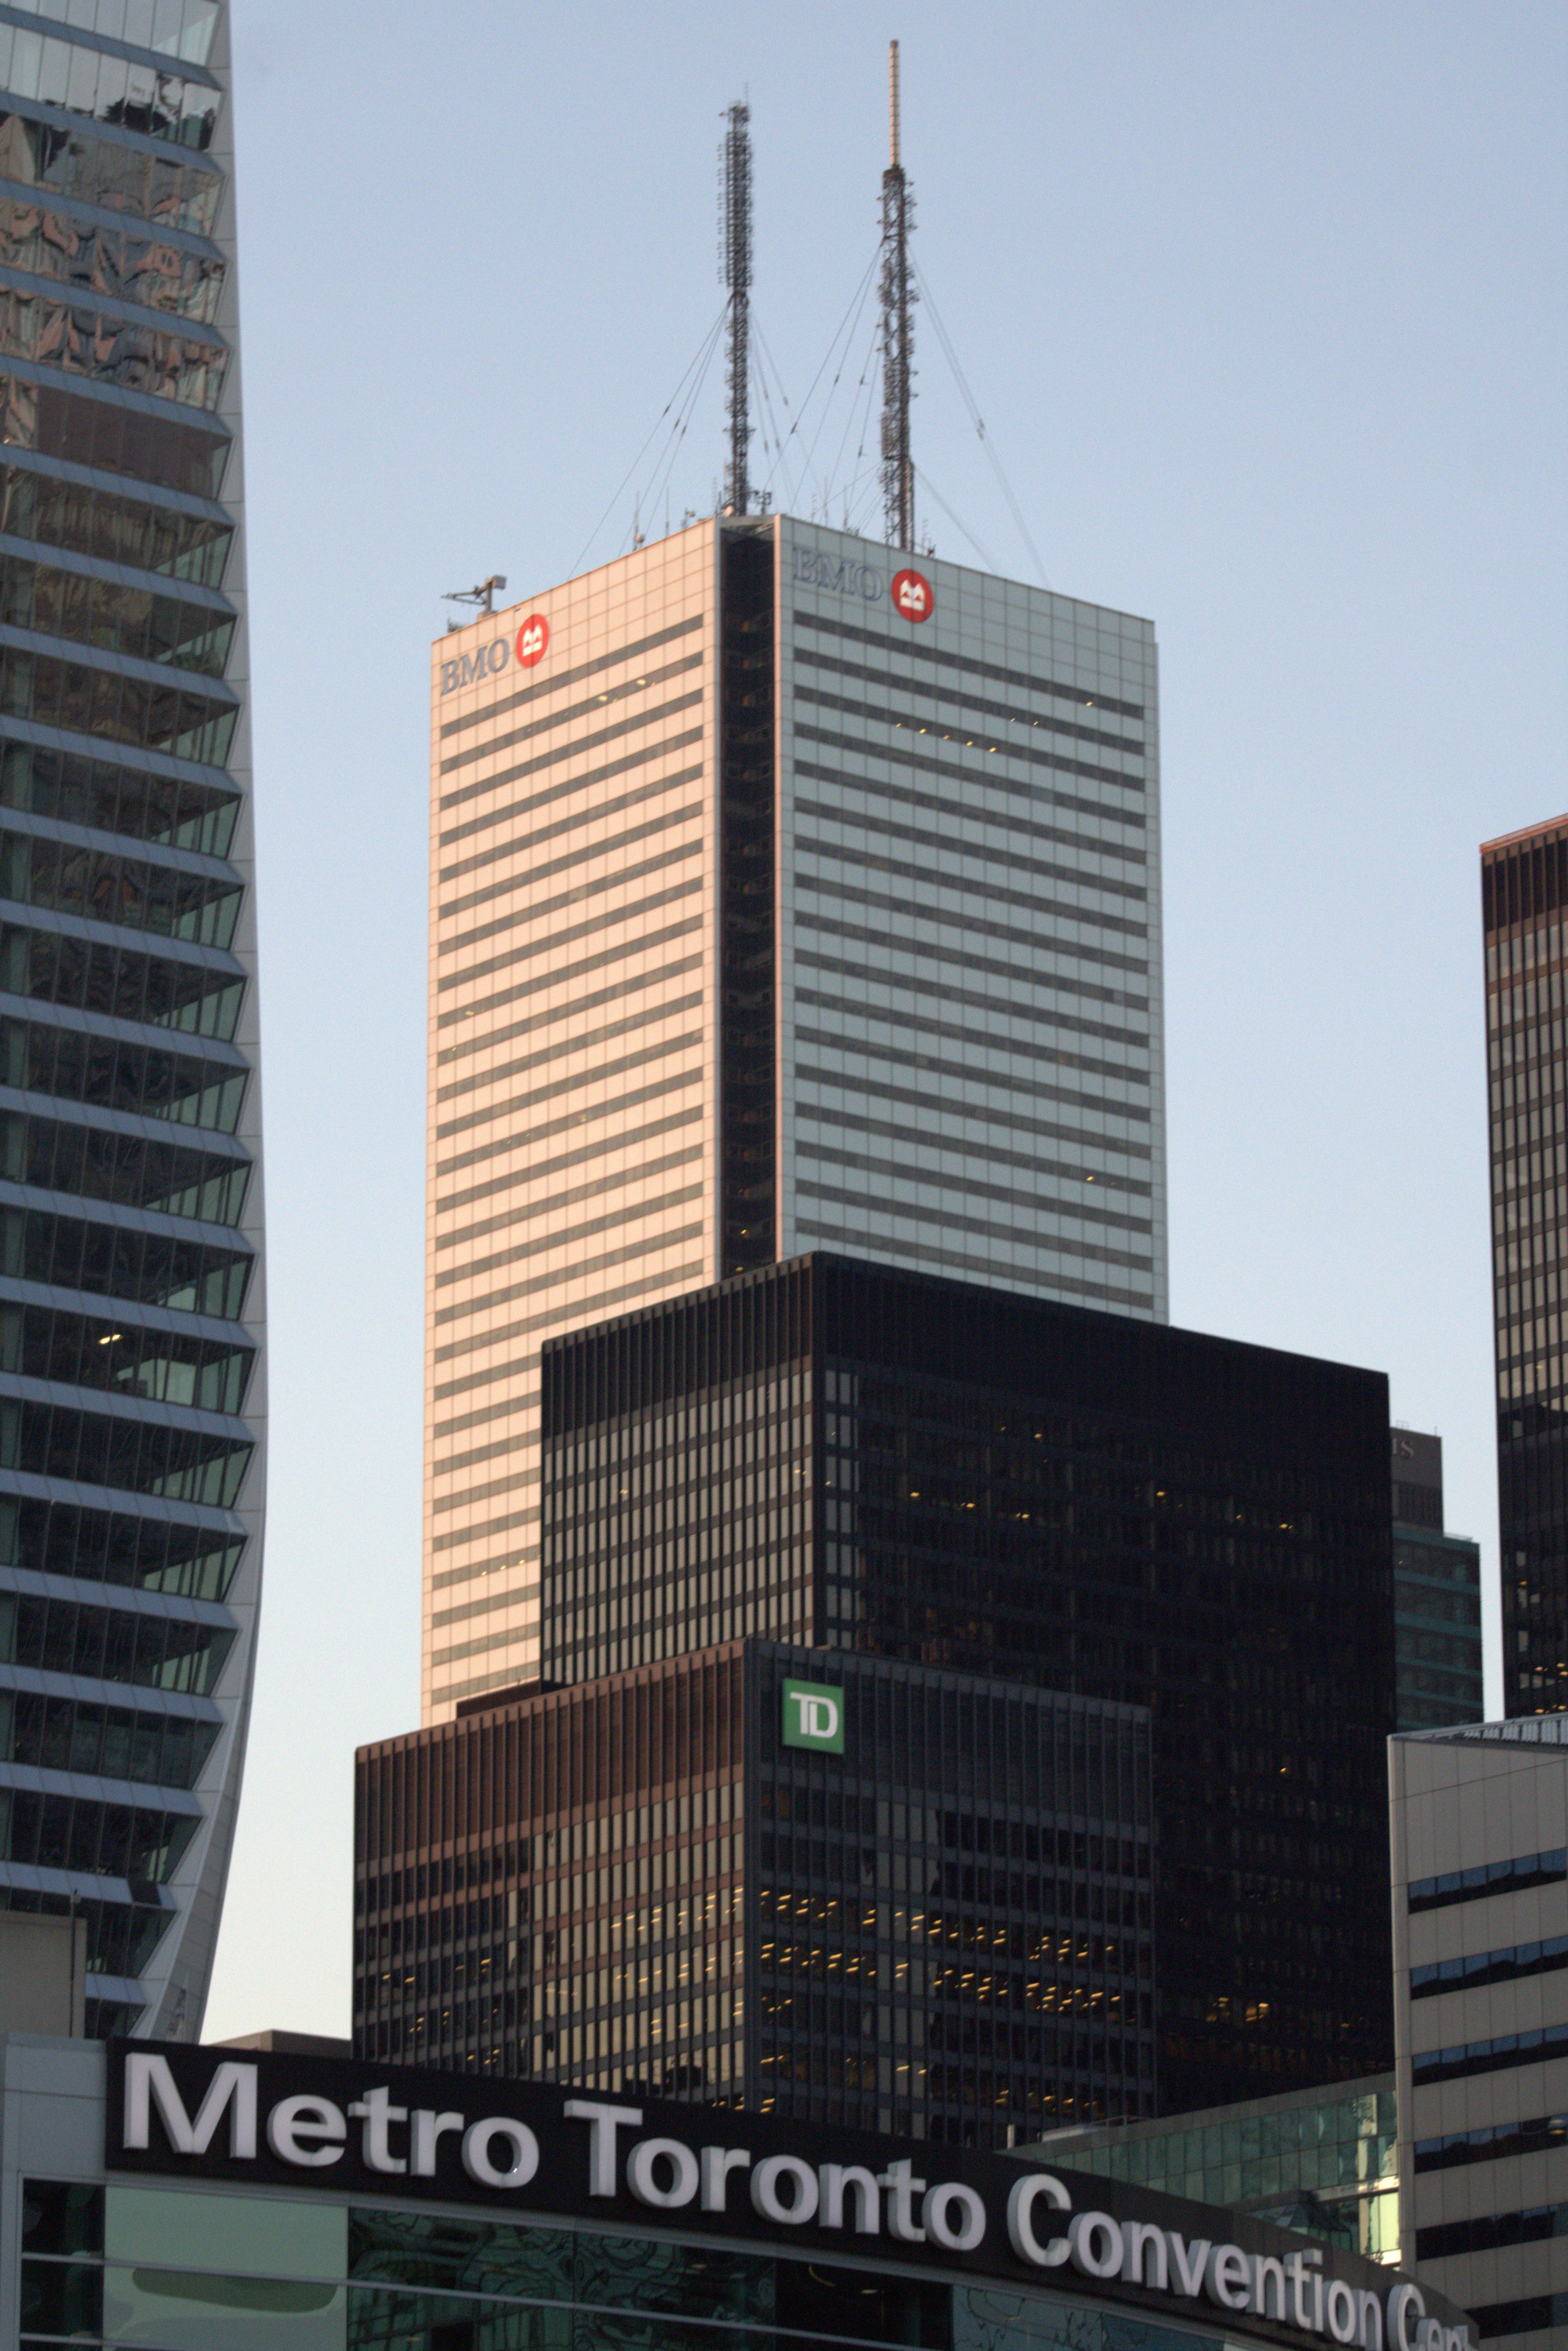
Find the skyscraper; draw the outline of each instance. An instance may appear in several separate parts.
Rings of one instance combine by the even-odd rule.
[[[1470,1539],[1445,1532],[1441,1438],[1399,1426],[1391,1432],[1396,1631],[1396,1728],[1403,1732],[1478,1722],[1484,1713],[1479,1545]]]
[[[1389,2064],[1386,1741],[1396,1724],[1396,1614],[1387,1469],[1387,1384],[1381,1374],[967,1283],[815,1253],[548,1342],[542,1355],[544,1675],[570,1687],[753,1635],[800,1646],[831,1683],[844,1655],[870,1655],[1150,1711],[1158,2095],[1165,2114],[1371,2074]]]
[[[353,2031],[359,2053],[756,2108],[976,2146],[1057,2123],[1155,2111],[1155,1980],[1149,1721],[1145,1712],[930,1667],[746,1639],[561,1690],[465,1700],[456,1720],[361,1750],[357,1757]]]
[[[1568,1707],[1568,1351],[1564,1343],[1564,1288],[1568,1279],[1568,1130],[1565,1126],[1564,917],[1568,904],[1568,816],[1485,844],[1481,853],[1489,1046],[1489,1085],[1505,1710],[1511,1717]]]
[[[231,1842],[249,1701],[262,1503],[261,1212],[237,352],[228,26],[218,0],[36,0],[0,28],[0,1899],[21,1909],[84,1907],[89,1923],[87,2029],[194,2036],[200,2026]]]
[[[547,1336],[818,1247],[1162,1322],[1167,1314],[1155,649],[1148,622],[779,517],[711,520],[447,636],[434,648],[424,1719],[538,1670],[538,1348]]]

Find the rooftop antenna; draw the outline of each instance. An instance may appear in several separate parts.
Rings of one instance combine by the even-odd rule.
[[[493,613],[495,592],[505,590],[508,582],[504,575],[494,575],[469,590],[445,592],[442,601],[472,605],[482,609],[486,614]]]
[[[728,128],[723,149],[724,182],[723,241],[724,278],[729,291],[727,416],[729,428],[729,456],[724,504],[726,513],[747,515],[750,499],[748,475],[748,389],[749,294],[752,277],[751,154],[748,104],[737,102],[728,109]]]
[[[882,439],[885,538],[890,545],[912,552],[915,548],[914,467],[910,451],[910,407],[914,370],[912,309],[915,297],[908,252],[908,238],[913,218],[913,198],[901,162],[900,132],[899,44],[890,42],[890,165],[883,176],[882,214],[881,331],[883,384]]]

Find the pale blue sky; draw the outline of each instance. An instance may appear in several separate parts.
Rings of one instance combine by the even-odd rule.
[[[520,597],[627,543],[632,488],[584,546],[716,316],[715,163],[723,108],[748,90],[756,146],[757,318],[787,392],[800,402],[872,256],[885,142],[885,45],[903,42],[906,162],[918,196],[918,257],[1055,589],[1154,617],[1162,652],[1173,1319],[1182,1324],[1386,1368],[1396,1416],[1445,1437],[1451,1525],[1496,1552],[1477,843],[1564,808],[1566,20],[1557,2],[1068,0],[1061,5],[626,5],[308,8],[296,0],[235,0],[270,1264],[271,1500],[255,1726],[208,2031],[348,2030],[352,1747],[417,1723],[423,1236],[427,643],[444,624],[442,591],[501,570]],[[921,313],[915,463],[1004,571],[1033,568]],[[716,369],[670,475],[671,513],[710,507],[723,458]],[[941,508],[925,506],[939,552],[974,559]]]

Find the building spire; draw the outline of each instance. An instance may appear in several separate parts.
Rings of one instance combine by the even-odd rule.
[[[729,429],[729,456],[725,501],[727,510],[741,516],[748,511],[750,497],[748,473],[749,413],[748,408],[749,294],[752,276],[751,155],[748,105],[738,101],[728,109],[728,128],[724,145],[724,279],[729,290],[727,417]]]
[[[892,546],[913,552],[915,542],[914,467],[910,450],[910,405],[913,393],[913,305],[915,298],[908,254],[908,238],[913,218],[913,198],[901,162],[899,64],[898,42],[890,42],[890,164],[883,177],[882,213],[881,330],[883,389],[882,440],[885,537]]]

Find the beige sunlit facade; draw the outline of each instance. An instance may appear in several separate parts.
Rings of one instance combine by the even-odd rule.
[[[434,645],[423,1719],[538,1672],[538,1351],[546,1338],[810,1249],[829,1249],[1161,1321],[1166,1306],[1155,650],[1149,623],[783,517],[706,522],[446,635]]]

